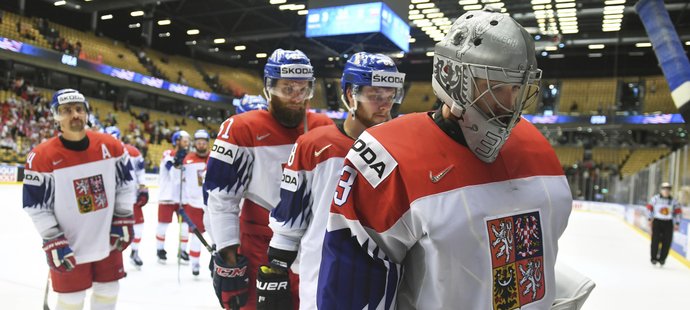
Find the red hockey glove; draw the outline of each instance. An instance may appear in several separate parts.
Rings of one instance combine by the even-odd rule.
[[[221,257],[217,252],[213,256],[214,269],[213,267],[213,284],[217,297],[223,308],[227,310],[238,309],[245,304],[248,298],[248,273],[247,275],[248,263],[246,257],[238,254],[236,259],[237,263],[235,266],[229,266]]]
[[[138,190],[137,195],[137,199],[134,205],[136,207],[142,207],[148,203],[149,197],[148,188],[143,188]]]
[[[69,246],[67,239],[62,235],[49,240],[44,240],[43,249],[46,253],[48,263],[50,268],[58,272],[67,272],[72,270],[76,265],[76,259],[72,250]]]
[[[112,221],[110,235],[110,239],[111,251],[114,250],[122,251],[126,249],[132,241],[134,236],[133,227],[135,223],[133,216],[123,217],[114,216]]]

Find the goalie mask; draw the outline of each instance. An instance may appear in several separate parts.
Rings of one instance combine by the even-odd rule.
[[[299,50],[289,50],[277,49],[272,54],[267,61],[264,70],[264,95],[270,101],[273,95],[283,98],[293,99],[296,101],[303,101],[313,98],[314,83],[313,70],[309,59],[304,53]],[[306,85],[303,83],[292,83],[284,87],[277,87],[277,81],[282,79],[293,81],[307,81]]]
[[[533,40],[526,30],[510,17],[499,13],[485,10],[468,12],[457,18],[446,37],[435,46],[432,85],[434,92],[439,99],[450,108],[451,113],[459,118],[459,124],[469,148],[479,159],[487,163],[492,163],[507,140],[511,131],[520,119],[522,111],[530,104],[536,101],[542,72],[537,67]]]
[[[341,99],[354,118],[359,102],[375,102],[383,104],[400,104],[404,95],[403,87],[405,74],[399,72],[394,62],[390,57],[380,54],[373,54],[364,52],[360,52],[351,56],[345,65],[341,81],[341,88],[343,93]],[[354,107],[350,107],[346,99],[348,86],[350,86],[354,103]],[[367,86],[372,86],[366,93],[363,89]]]

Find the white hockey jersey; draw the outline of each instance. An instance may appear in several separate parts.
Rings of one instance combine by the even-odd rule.
[[[336,189],[327,227],[317,293],[318,308],[326,309],[549,309],[554,300],[556,290],[554,270],[558,247],[558,239],[565,229],[571,209],[571,193],[560,164],[552,148],[535,127],[524,120],[515,127],[495,162],[488,164],[477,159],[469,149],[453,140],[426,114],[417,112],[366,130],[354,144],[348,154]]]
[[[167,150],[163,152],[159,168],[159,194],[158,199],[160,203],[176,204],[180,202],[180,194],[181,170],[173,165],[175,154],[175,150]]]
[[[128,154],[134,170],[134,174],[133,175],[136,186],[144,184],[145,170],[145,161],[140,151],[135,147],[129,144],[123,144]]]
[[[299,287],[300,309],[316,309],[316,290],[324,235],[330,207],[345,157],[354,141],[334,125],[317,128],[299,137],[293,148],[287,164],[283,171],[280,193],[280,203],[272,211],[269,225],[274,233],[270,243],[271,247],[283,250],[299,252]]]
[[[110,135],[87,131],[89,145],[85,151],[76,151],[65,148],[60,139],[55,137],[35,147],[27,156],[23,189],[23,208],[31,217],[40,235],[45,239],[53,238],[62,231],[75,255],[78,264],[101,260],[110,254],[109,234],[113,215],[127,216],[132,214],[135,197],[135,189],[131,164],[122,144]]]
[[[239,222],[240,200],[245,197],[243,205],[254,204],[271,211],[280,202],[280,186],[283,164],[287,161],[292,147],[298,137],[304,133],[304,123],[295,128],[286,128],[279,124],[268,111],[256,110],[233,116],[222,123],[210,154],[204,186],[204,193],[210,219],[212,237],[219,249],[232,245],[239,244]],[[331,120],[324,115],[308,112],[306,116],[309,130],[320,126],[332,124]],[[261,219],[252,219],[256,225],[264,228],[270,232],[268,225],[268,215]]]
[[[202,187],[206,172],[206,162],[209,157],[201,157],[196,153],[193,152],[186,155],[183,162],[183,204],[188,204],[193,207],[203,209],[204,205],[203,198],[203,192]]]
[[[675,224],[679,224],[682,211],[678,201],[671,197],[667,198],[663,198],[660,194],[655,194],[649,201],[647,206],[649,217],[649,219],[669,220],[673,220]]]

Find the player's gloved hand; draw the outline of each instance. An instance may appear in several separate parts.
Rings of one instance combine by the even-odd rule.
[[[135,203],[135,206],[140,207],[142,207],[148,203],[149,197],[148,188],[142,188],[137,191],[137,199]]]
[[[118,216],[114,216],[112,220],[110,235],[110,239],[111,251],[114,250],[122,251],[126,249],[132,241],[134,236],[133,227],[135,221],[133,216],[122,217]]]
[[[247,275],[248,263],[247,258],[241,255],[237,255],[235,266],[228,265],[217,252],[213,256],[214,269],[213,267],[213,284],[217,297],[223,308],[227,310],[236,309],[245,305],[248,298],[248,273]]]
[[[44,241],[43,245],[43,249],[46,253],[48,263],[50,268],[58,272],[67,272],[72,270],[76,265],[76,259],[72,250],[69,246],[68,241],[61,233],[58,237]]]
[[[183,164],[183,161],[187,154],[187,150],[185,149],[181,149],[177,151],[174,158],[173,165],[176,167],[178,167]]]
[[[257,279],[257,289],[256,293],[257,299],[257,310],[292,310],[292,304],[289,278],[287,269],[264,265],[259,267]]]

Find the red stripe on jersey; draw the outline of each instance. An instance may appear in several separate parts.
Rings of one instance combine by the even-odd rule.
[[[278,145],[293,144],[300,135],[304,134],[304,124],[302,121],[296,128],[286,128],[276,121],[270,112],[263,110],[255,110],[230,117],[221,124],[216,138],[238,146],[250,147],[257,146],[273,146]],[[309,130],[322,126],[334,124],[325,114],[307,112],[307,125]]]
[[[41,172],[50,172],[59,169],[98,161],[109,158],[116,158],[121,156],[124,152],[124,148],[121,142],[110,135],[92,131],[85,131],[89,140],[89,145],[87,149],[83,151],[75,151],[65,148],[58,137],[54,137],[47,141],[36,146],[27,157],[26,167],[30,170]]]
[[[344,158],[355,141],[344,134],[334,125],[320,127],[310,131],[297,139],[297,147],[295,157],[291,164],[286,167],[294,171],[304,170],[311,171],[320,163],[332,158],[337,157]]]
[[[385,148],[398,164],[397,168],[375,189],[371,187],[366,179],[359,172],[352,193],[342,209],[335,206],[331,208],[331,212],[344,214],[348,219],[359,219],[362,224],[379,232],[387,230],[408,210],[411,203],[420,198],[468,186],[497,182],[534,176],[563,176],[563,170],[551,146],[536,128],[528,122],[522,121],[516,127],[494,163],[488,164],[481,161],[466,147],[457,143],[444,133],[426,113],[415,113],[366,130]],[[341,180],[337,189],[340,194],[347,184],[347,180]],[[346,159],[346,163],[354,167],[350,161]],[[357,210],[352,209],[352,201]]]

